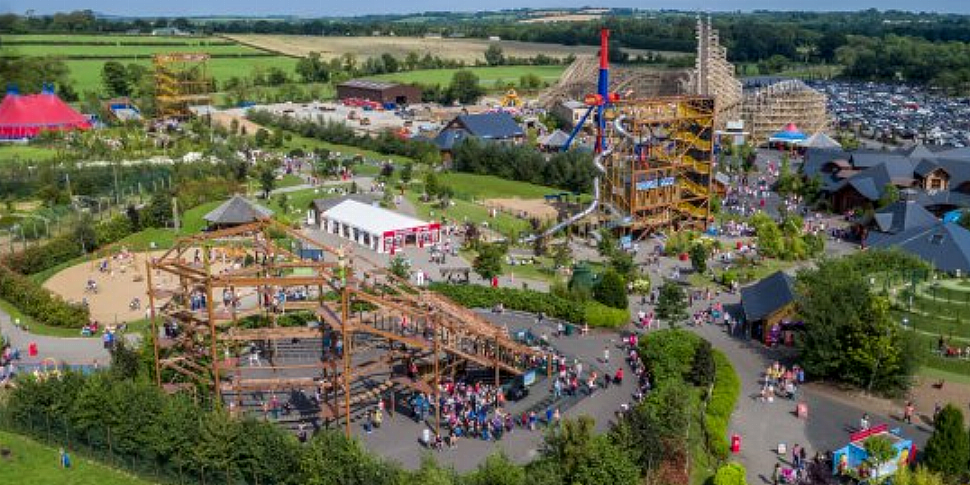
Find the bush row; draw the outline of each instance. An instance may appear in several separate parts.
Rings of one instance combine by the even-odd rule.
[[[473,285],[459,285],[440,283],[432,283],[431,289],[448,297],[465,307],[474,308],[491,308],[501,303],[506,309],[536,313],[542,313],[549,317],[556,318],[575,324],[587,323],[590,327],[618,327],[630,320],[626,310],[611,308],[594,301],[586,302],[561,298],[550,294],[535,291],[509,288],[496,288]]]
[[[77,230],[52,239],[44,245],[27,248],[26,250],[6,256],[0,262],[16,272],[24,275],[33,274],[52,268],[83,255],[85,250],[89,252],[105,245],[113,243],[133,233],[130,220],[124,216],[118,216],[110,220],[97,224],[94,228],[94,239],[97,247],[84,247],[77,236]]]
[[[714,350],[715,372],[714,386],[708,403],[704,418],[704,422],[707,438],[708,451],[719,460],[726,460],[729,455],[728,425],[741,390],[740,378],[725,354],[718,350]]]
[[[88,323],[89,315],[87,308],[67,302],[26,277],[0,264],[0,297],[14,305],[24,313],[40,323],[51,326],[73,328],[79,328]]]
[[[701,342],[701,338],[695,334],[681,329],[674,329],[649,334],[640,340],[639,347],[639,354],[653,379],[655,387],[670,381],[687,381],[689,376],[696,351]]]

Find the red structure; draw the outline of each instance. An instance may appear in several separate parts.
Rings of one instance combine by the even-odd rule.
[[[0,103],[0,139],[20,139],[36,137],[40,132],[49,130],[56,131],[84,130],[92,128],[90,122],[81,114],[62,101],[51,89],[45,89],[42,93],[30,95],[20,95],[14,92],[9,92]]]

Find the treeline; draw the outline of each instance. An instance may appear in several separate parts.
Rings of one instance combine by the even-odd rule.
[[[843,72],[845,76],[866,80],[895,82],[900,81],[919,84],[926,84],[943,89],[953,95],[965,95],[970,93],[970,43],[956,41],[944,42],[932,42],[919,38],[890,35],[882,39],[852,36],[848,44],[837,50],[838,61],[845,66]]]
[[[591,191],[594,175],[591,155],[588,151],[574,150],[554,154],[548,157],[529,146],[495,143],[469,138],[459,143],[454,149],[453,158],[453,169],[458,171],[484,175],[492,175],[507,179],[549,186],[580,193]]]
[[[615,9],[603,19],[584,22],[554,23],[522,23],[517,21],[529,18],[528,11],[465,13],[436,12],[427,14],[370,16],[345,19],[297,19],[259,20],[243,19],[197,22],[183,18],[148,20],[120,20],[98,19],[89,10],[26,18],[14,14],[0,15],[0,32],[20,33],[37,32],[87,32],[94,33],[138,31],[146,33],[157,27],[171,27],[203,33],[247,33],[349,36],[369,36],[376,32],[383,35],[418,36],[429,34],[478,38],[498,36],[503,39],[572,45],[599,45],[599,26],[605,25],[613,31],[612,38],[621,46],[629,48],[689,52],[695,49],[694,29],[696,20],[695,13],[640,11],[625,9]],[[891,35],[915,37],[935,42],[961,41],[970,43],[970,16],[960,15],[867,10],[855,12],[779,12],[721,13],[712,16],[733,61],[754,62],[779,54],[793,60],[833,61],[836,49],[851,44],[850,36],[881,38]]]
[[[408,157],[423,163],[435,163],[441,158],[437,149],[433,144],[428,142],[405,139],[386,132],[374,137],[367,135],[357,135],[352,128],[342,123],[330,121],[324,122],[317,120],[298,120],[293,117],[284,115],[278,115],[262,110],[252,110],[247,115],[248,119],[259,125],[291,131],[305,137],[318,139],[330,143],[353,146],[386,154]]]
[[[0,426],[73,451],[82,450],[150,478],[166,482],[222,484],[369,485],[375,484],[508,485],[545,484],[632,485],[643,483],[688,483],[689,468],[703,462],[710,468],[724,463],[727,457],[725,429],[712,425],[712,419],[726,422],[739,392],[738,379],[730,364],[695,334],[682,331],[660,331],[645,338],[639,350],[654,390],[622,416],[607,434],[596,435],[592,418],[569,419],[549,425],[535,461],[521,467],[499,453],[489,457],[476,469],[463,475],[440,466],[429,456],[416,471],[407,471],[370,453],[359,441],[346,439],[339,431],[321,430],[304,444],[284,428],[250,418],[234,419],[219,406],[191,393],[166,394],[151,383],[151,345],[131,350],[121,343],[113,352],[111,369],[86,375],[71,372],[39,378],[23,375],[0,406]],[[725,443],[712,446],[707,439],[714,436]]]

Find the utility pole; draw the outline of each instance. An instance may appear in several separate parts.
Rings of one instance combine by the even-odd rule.
[[[173,196],[172,201],[173,220],[174,224],[174,228],[177,232],[179,229],[180,222],[179,219],[178,206],[177,197]]]

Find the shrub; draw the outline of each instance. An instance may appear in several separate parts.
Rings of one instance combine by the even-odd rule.
[[[0,297],[11,303],[24,313],[40,323],[51,326],[71,328],[79,328],[88,323],[89,317],[88,309],[82,306],[69,303],[45,289],[40,285],[4,266],[0,265]]]
[[[728,430],[728,425],[741,390],[741,384],[740,379],[727,357],[720,350],[713,350],[715,369],[714,387],[707,404],[704,421],[708,449],[711,454],[720,460],[726,459],[729,453]]]
[[[746,470],[740,463],[732,462],[719,467],[714,477],[713,481],[714,485],[747,485],[746,478]]]
[[[923,462],[930,470],[938,472],[947,477],[955,479],[966,473],[970,456],[970,444],[967,433],[963,426],[963,415],[959,408],[949,403],[939,412],[934,421],[934,430],[924,449]]]
[[[543,313],[548,316],[576,324],[587,323],[592,327],[600,327],[613,328],[621,326],[630,319],[627,310],[611,308],[594,301],[585,302],[530,290],[524,290],[509,288],[496,288],[473,285],[459,285],[440,283],[431,283],[430,289],[450,298],[463,306],[470,308],[491,308],[501,303],[506,309],[536,313]]]
[[[599,302],[610,307],[626,309],[628,306],[628,302],[625,283],[623,277],[615,270],[609,268],[594,288],[593,296]]]
[[[641,340],[639,346],[639,353],[658,386],[666,381],[673,380],[683,381],[689,376],[694,355],[701,340],[697,335],[687,331],[676,329],[659,331],[651,334]]]
[[[73,232],[51,239],[47,244],[28,248],[24,251],[6,256],[1,262],[16,272],[25,275],[33,274],[46,270],[67,262],[84,254],[84,249],[91,251],[97,247],[83,248]],[[94,226],[94,240],[98,248],[115,242],[131,234],[132,228],[130,218],[121,215]]]
[[[589,301],[584,304],[584,315],[586,321],[590,327],[605,328],[617,328],[622,326],[629,322],[630,318],[628,310],[609,307],[601,304],[595,301]]]

